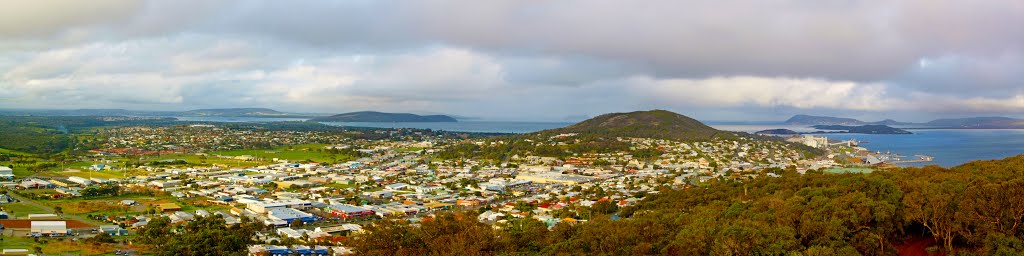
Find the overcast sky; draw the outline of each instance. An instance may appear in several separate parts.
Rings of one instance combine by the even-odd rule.
[[[363,110],[447,114],[509,120],[553,120],[611,112],[663,108],[705,120],[775,120],[801,113],[851,116],[871,120],[891,117],[911,121],[940,117],[984,115],[1024,116],[1024,0],[946,1],[942,0],[838,1],[774,0],[672,0],[446,1],[442,0],[248,1],[25,0],[0,2],[0,108],[118,108],[148,110],[178,110],[227,107],[265,107],[294,112],[343,112]]]

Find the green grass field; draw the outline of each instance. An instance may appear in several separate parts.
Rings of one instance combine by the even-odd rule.
[[[150,164],[154,162],[169,160],[184,160],[188,165],[167,165],[159,166],[168,168],[202,166],[225,166],[229,168],[242,168],[269,164],[273,163],[273,159],[301,162],[307,161],[332,163],[353,160],[354,156],[339,154],[333,154],[321,151],[327,144],[305,144],[303,145],[284,146],[269,150],[236,150],[212,152],[207,156],[192,154],[180,154],[144,157],[137,159],[131,159],[114,157],[106,159],[114,161],[107,165],[123,167],[125,162],[134,161],[141,161],[146,164]],[[67,162],[47,170],[36,172],[29,169],[35,165],[52,162],[41,159],[36,159],[30,154],[0,148],[0,153],[33,159],[38,162],[31,164],[16,165],[11,162],[0,162],[4,166],[12,166],[15,176],[21,178],[35,175],[68,177],[73,176],[102,178],[107,179],[124,177],[125,173],[119,170],[89,171],[88,167],[103,161],[91,161]],[[219,156],[231,157],[247,155],[259,158],[259,160],[247,161],[229,158],[216,157]],[[129,170],[127,176],[143,174],[136,171]],[[417,148],[407,148],[411,151],[420,150]]]
[[[0,208],[2,208],[10,214],[13,212],[14,215],[21,217],[27,216],[29,214],[35,214],[48,213],[47,211],[32,205],[27,204],[23,203],[10,203],[6,204],[0,204]],[[12,220],[14,217],[12,215]]]
[[[14,165],[9,162],[0,162],[0,165],[5,166],[13,166],[12,171],[13,169],[13,173],[16,177],[17,178],[21,178],[34,174],[34,173],[35,172],[29,171],[27,166],[20,166]]]
[[[6,231],[3,236],[3,239],[0,243],[0,249],[26,249],[31,251],[34,247],[39,246],[41,247],[41,244],[37,243],[31,238],[23,236],[10,236],[10,231]]]
[[[353,157],[346,155],[339,155],[318,151],[325,148],[326,144],[308,144],[306,145],[299,145],[278,147],[272,150],[237,150],[213,152],[211,155],[233,156],[242,156],[246,155],[256,157],[262,159],[269,160],[276,158],[280,160],[299,161],[305,161],[310,160],[314,162],[342,162],[351,160]]]
[[[26,157],[30,157],[35,156],[32,154],[18,151],[2,148],[0,148],[0,154],[3,154],[11,156]]]
[[[120,178],[124,178],[125,172],[117,171],[86,171],[82,171],[74,172],[71,171],[55,172],[48,173],[48,175],[60,176],[65,177],[69,177],[74,176],[86,178],[101,178],[105,179]],[[128,173],[128,177],[132,175],[131,173]]]

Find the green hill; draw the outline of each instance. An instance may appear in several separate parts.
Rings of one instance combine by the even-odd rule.
[[[689,117],[665,110],[650,110],[625,113],[613,113],[601,115],[567,127],[538,132],[544,134],[574,133],[621,137],[631,137],[644,138],[667,139],[690,141],[708,140],[717,137],[734,137],[733,133],[717,130]]]

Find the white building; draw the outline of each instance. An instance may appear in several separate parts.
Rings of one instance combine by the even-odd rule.
[[[14,176],[13,171],[11,168],[4,166],[0,166],[0,179],[13,180]]]
[[[89,186],[93,184],[94,182],[88,179],[80,177],[74,176],[71,177],[67,179],[70,181],[84,186]]]
[[[33,235],[52,236],[60,236],[67,235],[68,231],[67,226],[65,221],[32,221],[30,231]]]
[[[787,141],[799,143],[812,147],[817,148],[824,148],[829,146],[828,139],[827,137],[810,135],[805,135],[801,137],[794,137],[787,139]]]

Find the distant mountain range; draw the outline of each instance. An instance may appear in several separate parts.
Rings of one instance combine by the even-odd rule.
[[[735,136],[735,134],[715,129],[689,117],[665,110],[650,110],[625,113],[611,113],[598,116],[567,127],[537,132],[538,134],[551,135],[570,133],[598,135],[614,137],[629,137],[682,140],[687,141],[693,141],[708,140],[716,137],[727,136]]]
[[[226,108],[222,109],[204,109],[184,111],[147,111],[116,109],[87,109],[65,110],[0,110],[0,115],[21,115],[50,116],[166,116],[170,117],[177,116],[204,117],[268,117],[297,118],[321,116],[323,114],[290,113],[282,112],[266,108]]]
[[[888,119],[876,122],[867,122],[851,118],[847,118],[823,116],[800,115],[796,115],[785,121],[785,124],[796,125],[905,125],[910,123],[899,122],[891,119]]]
[[[186,111],[178,113],[184,116],[264,116],[268,117],[273,116],[293,116],[294,114],[285,113],[271,109],[263,108],[231,108],[229,109],[203,109]]]
[[[65,110],[6,110],[0,109],[0,115],[23,116],[132,116],[155,117],[250,117],[273,118],[308,118],[312,121],[321,122],[457,122],[456,118],[444,115],[420,115],[405,113],[387,113],[371,111],[354,112],[336,115],[312,113],[289,113],[267,108],[225,108],[221,109],[202,109],[183,111],[145,111],[118,109],[87,109]]]
[[[920,126],[920,128],[964,129],[1024,129],[1024,119],[1018,119],[1006,117],[978,117],[964,118],[940,119],[922,123],[899,122],[891,119],[875,122],[867,122],[855,119],[849,118],[823,116],[795,115],[783,123],[791,125],[882,125]]]
[[[851,134],[913,134],[913,133],[905,130],[884,125],[862,125],[858,126],[842,125],[813,125],[812,127],[819,130],[818,131],[808,132],[799,132],[788,129],[771,129],[755,132],[755,134],[762,135],[789,135],[812,134],[848,133]]]
[[[420,115],[405,113],[387,113],[371,111],[363,111],[361,112],[354,112],[329,116],[313,118],[309,121],[322,122],[457,122],[457,119],[444,115]]]
[[[1024,129],[1024,119],[1017,119],[1005,117],[974,117],[972,118],[946,119],[941,119],[935,120],[925,123],[925,125],[936,127],[943,127],[965,129]]]

